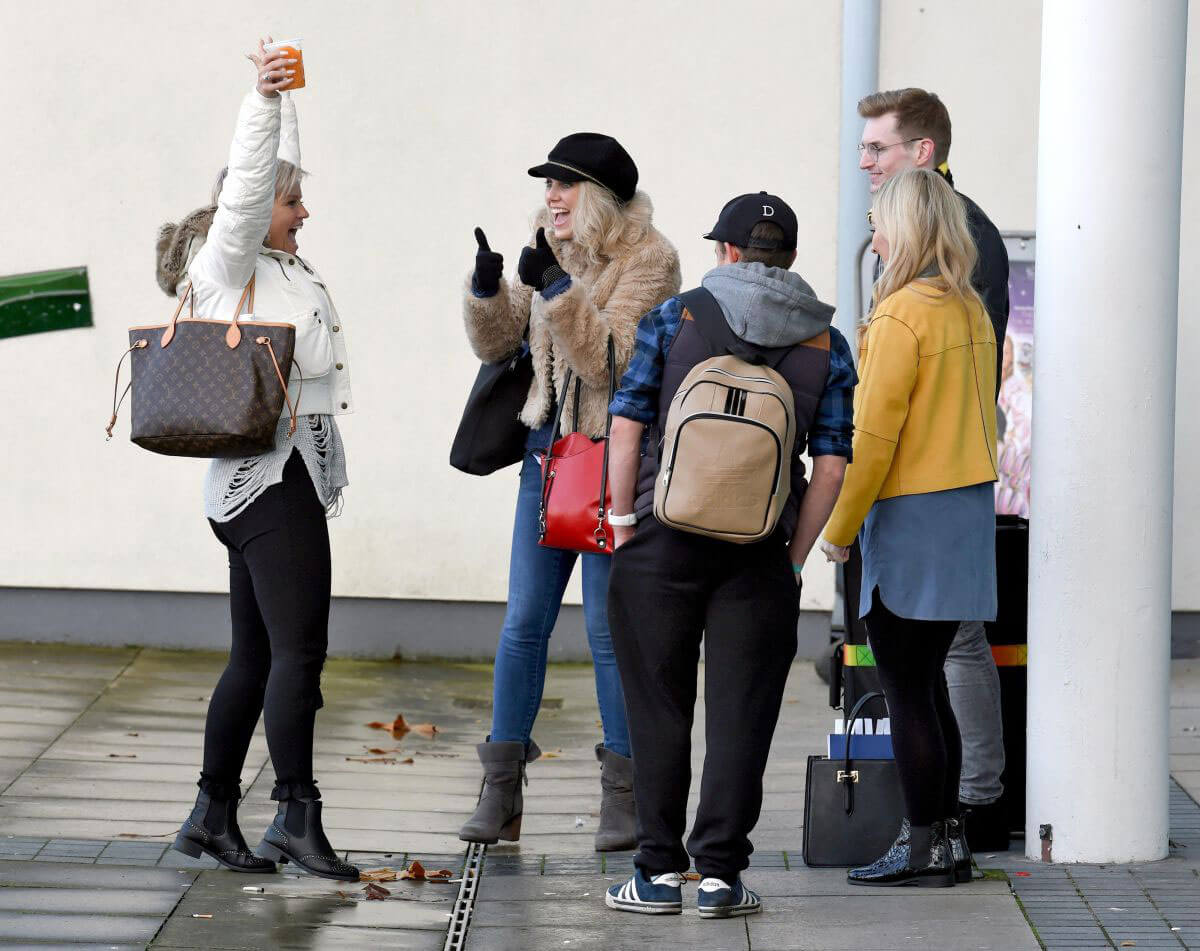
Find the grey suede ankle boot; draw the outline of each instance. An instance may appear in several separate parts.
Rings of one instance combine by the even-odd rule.
[[[460,829],[459,838],[464,841],[493,844],[500,840],[516,842],[519,838],[523,808],[522,783],[527,783],[526,765],[538,758],[541,750],[531,741],[527,747],[521,742],[488,742],[477,744],[477,751],[484,773],[479,802],[474,814]]]
[[[631,758],[622,756],[600,744],[595,747],[596,756],[601,765],[601,778],[602,794],[599,825],[595,837],[595,850],[601,852],[632,850],[637,844],[635,808],[633,786],[633,762]]]

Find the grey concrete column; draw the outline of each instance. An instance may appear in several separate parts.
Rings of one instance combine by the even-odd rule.
[[[866,217],[870,204],[868,177],[859,167],[857,146],[860,142],[863,122],[857,112],[857,103],[865,96],[878,90],[880,0],[843,0],[841,77],[837,281],[836,313],[834,324],[853,345],[855,327],[862,314],[853,312],[859,278],[856,259],[859,248],[868,235]]]

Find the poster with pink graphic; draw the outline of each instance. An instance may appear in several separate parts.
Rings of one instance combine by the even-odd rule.
[[[1033,362],[1034,354],[1034,262],[1030,260],[1015,260],[1010,263],[1009,293],[1010,299],[1010,316],[1003,348],[997,427],[999,481],[996,485],[996,513],[1029,517]]]

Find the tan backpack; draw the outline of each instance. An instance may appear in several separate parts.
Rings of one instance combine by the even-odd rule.
[[[660,467],[654,491],[654,517],[663,524],[676,529],[736,543],[749,543],[763,540],[774,531],[791,490],[791,468],[796,438],[794,395],[784,376],[767,366],[752,364],[731,354],[704,359],[688,373],[671,402],[666,421]]]

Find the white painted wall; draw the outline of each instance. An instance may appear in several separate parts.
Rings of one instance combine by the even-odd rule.
[[[585,129],[612,132],[630,149],[657,209],[657,224],[682,252],[685,285],[695,285],[712,258],[701,238],[728,196],[766,187],[790,199],[803,223],[798,268],[826,299],[834,298],[840,3],[763,2],[736,10],[714,0],[601,3],[366,1],[347,5],[295,0],[283,7],[254,0],[214,0],[174,12],[152,0],[97,5],[77,0],[41,6],[1,0],[0,71],[8,146],[0,186],[0,274],[86,263],[91,276],[96,328],[0,341],[6,372],[0,374],[1,436],[11,455],[3,479],[8,511],[0,568],[1,585],[219,591],[225,584],[224,556],[200,514],[204,462],[158,457],[104,436],[113,370],[127,326],[165,319],[170,304],[153,283],[153,240],[157,227],[204,203],[253,71],[240,55],[260,32],[304,36],[309,88],[297,94],[311,213],[301,249],[326,275],[347,329],[358,414],[341,419],[351,463],[345,514],[332,524],[335,594],[503,601],[516,470],[481,479],[459,475],[445,464],[449,443],[475,369],[459,319],[460,280],[472,264],[477,223],[513,267],[541,187],[524,174],[562,134]],[[1033,228],[1040,4],[890,0],[882,7],[881,85],[925,84],[946,98],[956,124],[952,161],[958,183],[1005,229]],[[1187,486],[1200,472],[1193,415],[1182,413],[1179,435],[1176,608],[1200,609],[1200,503],[1188,501]],[[805,588],[805,607],[828,607],[832,598],[832,573],[814,565]],[[1195,193],[1185,185],[1183,249],[1196,246]],[[1130,144],[1130,167],[1152,175],[1153,144]],[[1114,433],[1115,460],[1136,465],[1136,438]],[[1195,374],[1180,373],[1180,407],[1199,396]],[[1200,301],[1200,276],[1184,272],[1181,298]],[[1180,360],[1200,354],[1200,339],[1184,327]]]

